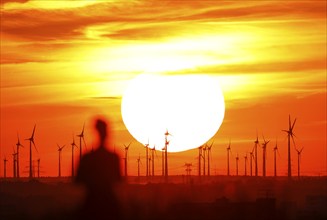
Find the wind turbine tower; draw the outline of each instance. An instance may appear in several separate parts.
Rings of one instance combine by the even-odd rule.
[[[237,153],[236,160],[236,176],[238,176],[238,167],[239,157]]]
[[[290,141],[291,137],[294,145],[295,146],[294,138],[295,134],[294,135],[293,131],[296,121],[296,117],[295,119],[292,124],[291,122],[291,118],[289,114],[289,126],[288,130],[281,130],[287,133],[288,137],[288,178],[291,178],[292,177],[291,164],[291,158]]]
[[[155,147],[155,145],[151,150],[152,156],[151,161],[152,159],[152,176],[154,176],[154,167],[155,165],[154,158],[155,154],[154,156],[156,150]]]
[[[263,177],[267,176],[266,175],[266,149],[268,142],[269,144],[269,139],[267,142],[263,136],[264,143],[262,144],[263,152]]]
[[[57,143],[59,155],[59,165],[58,170],[59,168],[58,173],[58,177],[61,177],[61,156],[62,150],[65,146],[64,144],[61,148]]]
[[[138,177],[140,177],[140,165],[141,161],[140,158],[140,154],[137,160],[138,166]]]
[[[17,162],[17,158],[15,157],[17,157],[17,153],[14,151],[13,155],[12,153],[13,159],[13,177],[16,178],[17,176],[17,167],[16,166]]]
[[[131,144],[130,142],[127,146],[124,144],[125,154],[125,158],[124,163],[125,161],[125,168],[124,166],[125,170],[125,177],[129,176],[128,175],[128,151]]]
[[[32,145],[34,146],[37,151],[34,140],[35,128],[36,130],[36,124],[33,129],[33,130],[32,134],[30,138],[24,140],[28,140],[30,143],[29,147],[30,151],[29,160],[29,178],[33,178],[33,166],[32,162],[33,164],[32,157]]]
[[[24,147],[20,142],[20,140],[17,132],[17,136],[18,140],[16,144],[16,148],[17,158],[16,157],[17,161],[17,178],[21,177],[20,176],[19,161],[19,147]]]
[[[146,154],[146,177],[150,176],[149,175],[149,165],[148,161],[149,155],[148,154],[149,140],[147,144],[145,144]]]
[[[202,154],[203,160],[203,174],[205,177],[206,173],[206,159],[207,145],[203,145],[203,156]]]
[[[258,158],[257,151],[257,147],[259,143],[258,137],[258,133],[257,136],[257,137],[255,141],[253,142],[255,143],[254,147],[254,151],[255,155],[254,154],[255,159],[254,157],[255,161],[255,175],[257,178],[258,174]]]
[[[201,166],[202,154],[203,146],[201,146],[197,149],[199,149],[198,164],[198,175],[200,178],[201,174]]]
[[[81,162],[82,154],[82,139],[84,143],[84,146],[86,146],[86,143],[84,137],[84,133],[85,123],[84,123],[81,133],[76,136],[79,137],[80,143],[80,160]]]
[[[165,164],[164,159],[165,151],[165,147],[163,147],[162,150],[162,176],[164,176],[164,172]]]
[[[210,176],[210,166],[211,152],[211,147],[212,149],[213,141],[210,146],[207,147],[208,151],[208,154],[207,152],[208,160],[207,158],[208,162],[208,176]]]
[[[230,176],[230,157],[231,147],[231,143],[229,140],[229,144],[227,148],[227,175]]]
[[[301,148],[301,150],[296,149],[298,157],[297,160],[298,158],[298,178],[300,178],[300,169],[301,155],[303,148]]]
[[[167,129],[164,135],[165,135],[165,176],[167,182],[168,180],[168,144],[169,146],[168,136],[171,135],[168,131]]]
[[[74,177],[74,147],[77,147],[75,143],[74,136],[73,134],[73,142],[71,143],[72,149],[72,177]]]
[[[245,161],[245,174],[243,175],[247,176],[247,160],[248,158],[246,153],[244,157]]]
[[[274,154],[274,175],[276,178],[277,174],[277,162],[276,151],[279,155],[279,153],[277,145],[277,139],[276,142],[274,149],[273,148]]]
[[[254,154],[253,156],[254,151],[254,147],[251,153],[250,151],[250,176],[252,176],[252,166],[253,168],[252,163],[253,158],[254,160]]]
[[[8,161],[5,156],[4,161],[4,178],[5,178],[8,176],[6,175],[7,167],[6,164],[7,166],[7,161]]]

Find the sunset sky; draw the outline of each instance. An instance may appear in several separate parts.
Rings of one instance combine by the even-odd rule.
[[[205,74],[218,78],[224,94],[226,108],[224,120],[220,129],[208,143],[214,142],[212,152],[212,174],[226,175],[226,148],[230,139],[232,151],[231,173],[235,175],[235,157],[238,152],[240,159],[240,174],[244,174],[244,155],[252,150],[257,131],[262,144],[262,136],[271,141],[267,147],[267,175],[273,175],[273,149],[277,138],[280,155],[278,159],[278,175],[287,175],[287,135],[281,129],[288,129],[288,114],[297,119],[294,130],[296,147],[303,148],[300,172],[304,175],[327,175],[326,118],[327,83],[326,62],[326,1],[202,1],[108,0],[66,1],[36,0],[1,0],[1,111],[0,176],[3,177],[3,159],[8,158],[7,169],[8,176],[12,176],[12,155],[17,139],[17,131],[24,146],[20,151],[20,164],[21,176],[28,176],[28,141],[23,140],[30,137],[34,124],[36,124],[35,142],[38,152],[33,149],[33,160],[41,159],[41,176],[58,176],[58,158],[57,143],[64,146],[62,160],[62,175],[70,175],[72,135],[80,132],[85,121],[87,152],[95,142],[93,132],[93,117],[99,114],[110,117],[113,124],[115,151],[123,156],[123,145],[132,142],[129,153],[129,175],[137,175],[137,158],[140,153],[142,163],[141,174],[145,174],[145,149],[127,131],[122,121],[120,107],[122,94],[130,80],[142,73],[172,75]],[[193,164],[192,174],[197,174],[197,149],[184,152],[169,154],[169,174],[185,174],[185,162]],[[295,176],[297,168],[297,154],[292,144],[292,171]],[[157,152],[156,174],[161,174],[161,152]],[[262,147],[259,151],[259,176],[262,172]]]

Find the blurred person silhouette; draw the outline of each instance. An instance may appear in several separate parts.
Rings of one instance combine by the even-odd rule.
[[[121,209],[115,188],[122,180],[120,172],[120,164],[118,155],[112,152],[107,149],[106,141],[111,133],[110,126],[102,117],[95,120],[95,126],[99,139],[99,143],[97,149],[92,152],[85,154],[82,158],[80,162],[75,181],[85,186],[86,190],[86,198],[77,217],[79,219],[110,219],[114,220],[118,219],[122,219],[121,214]]]

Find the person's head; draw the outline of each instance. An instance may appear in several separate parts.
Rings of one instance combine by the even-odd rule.
[[[108,134],[110,131],[108,122],[102,118],[98,117],[95,121],[95,127],[97,132],[99,136],[100,145],[103,146],[104,146],[106,138],[107,138]]]

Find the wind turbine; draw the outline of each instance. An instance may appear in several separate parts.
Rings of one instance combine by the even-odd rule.
[[[32,169],[33,171],[32,162],[32,145],[34,146],[37,151],[36,145],[35,147],[34,137],[36,126],[36,124],[33,129],[33,130],[32,134],[30,138],[24,140],[28,140],[30,143],[29,147],[30,146],[29,150],[30,148],[29,167],[29,178],[33,178],[33,174]]]
[[[214,142],[212,142],[210,146],[207,146],[208,152],[207,156],[208,154],[208,176],[210,176],[210,165],[211,153],[211,149],[212,147]]]
[[[203,145],[203,156],[202,154],[203,162],[203,174],[205,177],[206,173],[206,157],[207,145]]]
[[[152,160],[151,158],[152,162],[152,176],[154,176],[154,155],[156,150],[155,145],[154,146],[151,150],[152,156]]]
[[[165,133],[164,132],[165,138],[165,172],[166,182],[168,179],[168,144],[169,146],[168,136],[172,136],[171,135],[168,131],[167,129]]]
[[[276,143],[274,149],[273,148],[274,154],[274,175],[276,178],[277,174],[277,165],[276,152],[277,152],[279,156],[279,153],[277,145],[277,140],[276,138]]]
[[[302,146],[301,150],[295,149],[297,151],[298,159],[298,177],[300,177],[300,165],[301,155],[303,148]]]
[[[288,178],[291,178],[292,174],[291,173],[291,159],[290,142],[291,137],[294,145],[295,148],[295,144],[294,140],[295,134],[294,135],[293,131],[296,121],[296,117],[295,119],[292,124],[291,122],[291,118],[289,114],[289,126],[288,130],[281,130],[287,133],[288,137]]]
[[[5,156],[4,161],[4,178],[6,178],[7,165],[6,167],[7,164],[7,160],[8,161]]]
[[[250,176],[252,176],[252,159],[254,159],[254,154],[253,156],[254,151],[254,147],[250,153],[249,152],[250,156]]]
[[[199,151],[198,164],[198,175],[200,178],[201,174],[201,166],[202,154],[203,146],[199,146],[201,147],[198,147]]]
[[[244,157],[245,161],[245,176],[247,176],[247,161],[248,157],[247,156],[247,152]]]
[[[259,143],[258,137],[258,133],[257,136],[257,137],[255,141],[254,142],[255,146],[254,144],[254,149],[255,157],[254,155],[255,163],[255,175],[257,178],[258,174],[258,158],[257,151],[257,147]]]
[[[62,150],[65,146],[64,144],[61,148],[57,143],[59,155],[59,168],[58,172],[59,170],[58,176],[61,177],[61,154]]]
[[[20,142],[19,136],[17,132],[17,136],[18,140],[16,144],[17,161],[17,178],[21,177],[20,176],[19,165],[19,147],[24,147]]]
[[[162,150],[162,176],[164,176],[164,170],[165,164],[164,159],[165,151],[165,147],[163,147]]]
[[[74,134],[73,137],[73,142],[71,143],[72,149],[72,177],[74,177],[74,147],[77,147],[76,143],[75,145]]]
[[[79,137],[80,143],[80,160],[81,162],[82,154],[82,139],[84,143],[84,146],[86,146],[86,143],[84,137],[84,132],[85,124],[84,122],[83,127],[81,133],[76,136]]]
[[[16,168],[17,162],[17,152],[16,154],[15,149],[13,155],[12,153],[13,159],[13,177],[16,178],[17,176],[17,166]]]
[[[125,162],[124,160],[125,164],[125,168],[124,166],[125,170],[125,177],[129,176],[128,175],[128,171],[127,173],[128,167],[128,151],[131,144],[130,142],[127,146],[124,144],[125,156]]]
[[[140,162],[142,164],[141,160],[140,159],[140,154],[138,158],[137,157],[138,169],[138,177],[140,177]]]
[[[230,159],[231,145],[231,141],[229,141],[229,144],[227,148],[227,175],[230,176],[230,161],[229,163]]]
[[[238,177],[238,167],[239,157],[237,153],[236,160],[236,174]]]
[[[267,142],[263,136],[263,138],[264,142],[262,143],[263,153],[263,175],[265,178],[266,174],[266,149],[267,145],[270,141],[268,140]]]
[[[147,144],[145,144],[146,154],[146,177],[150,176],[149,175],[149,169],[148,156],[149,158],[148,153],[149,141],[149,139]]]

